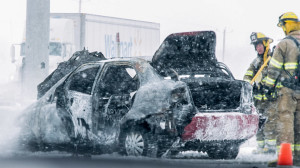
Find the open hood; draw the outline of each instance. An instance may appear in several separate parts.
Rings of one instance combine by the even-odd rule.
[[[203,71],[208,70],[216,66],[217,62],[216,55],[215,57],[216,37],[215,32],[211,31],[198,31],[194,32],[177,33],[169,35],[163,42],[159,48],[154,55],[152,61],[152,66],[160,73],[165,76],[167,75],[169,70],[173,69],[179,74],[187,74],[197,71]]]

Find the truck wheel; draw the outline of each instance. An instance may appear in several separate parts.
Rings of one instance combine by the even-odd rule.
[[[213,159],[235,159],[237,156],[239,152],[239,148],[240,144],[236,144],[230,143],[225,146],[222,147],[218,146],[213,147],[210,149],[206,151],[209,157]]]
[[[120,153],[123,154],[131,156],[142,156],[153,157],[157,157],[158,151],[158,146],[155,140],[154,139],[154,135],[152,135],[148,132],[142,128],[138,127],[136,128],[132,128],[126,131],[121,135],[119,140],[120,142]]]

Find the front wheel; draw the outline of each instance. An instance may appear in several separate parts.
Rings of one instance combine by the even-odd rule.
[[[154,135],[153,135],[142,128],[132,128],[122,133],[120,137],[120,143],[121,153],[126,155],[133,156],[140,156],[157,157],[158,149],[157,141],[155,139]]]

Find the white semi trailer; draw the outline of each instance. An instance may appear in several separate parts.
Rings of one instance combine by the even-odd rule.
[[[152,56],[159,46],[160,44],[160,25],[157,23],[133,20],[111,17],[96,15],[77,13],[51,13],[51,19],[69,19],[73,21],[74,25],[74,42],[75,50],[81,50],[85,47],[90,51],[101,51],[107,58],[120,57],[150,56]],[[117,40],[117,34],[119,34],[119,43]],[[118,53],[118,44],[119,46],[119,56]]]
[[[160,45],[160,24],[151,22],[140,21],[127,19],[80,13],[50,13],[50,22],[49,55],[49,73],[56,69],[57,65],[61,62],[67,60],[76,51],[82,50],[84,48],[89,50],[90,52],[95,51],[102,52],[106,58],[123,57],[143,57],[147,59],[151,58]],[[12,51],[12,62],[15,62],[18,77],[22,72],[22,61],[25,57],[25,36],[20,45],[20,55],[15,55],[15,50],[13,46]]]

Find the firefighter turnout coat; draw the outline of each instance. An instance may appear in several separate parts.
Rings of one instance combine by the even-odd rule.
[[[253,78],[264,63],[263,58],[263,56],[257,56],[252,62],[247,70],[246,74],[244,75],[243,80],[246,81],[250,82]],[[261,87],[262,84],[265,83],[267,75],[267,70],[268,66],[266,66],[261,72],[261,74],[256,78],[255,82],[258,87]],[[256,92],[255,91],[254,96],[255,100],[262,101],[260,100],[265,100],[267,99],[262,93]],[[270,56],[270,52],[269,51],[268,56]]]
[[[296,44],[293,40],[289,39],[283,39],[276,47],[272,58],[271,58],[268,70],[268,75],[266,79],[266,86],[270,87],[270,88],[274,86],[275,82],[281,82],[290,79],[290,77],[286,71],[293,75],[298,66],[298,60],[299,50]],[[300,42],[300,29],[299,31],[295,31],[290,33],[288,36],[291,36],[298,40],[299,44]]]
[[[257,89],[254,88],[254,91],[253,96],[255,101],[255,105],[261,116],[259,117],[263,119],[267,118],[267,119],[264,125],[261,126],[256,135],[256,139],[258,144],[258,149],[263,149],[262,152],[266,152],[267,153],[271,151],[275,151],[276,149],[276,130],[273,128],[276,128],[275,117],[275,113],[276,109],[272,105],[272,101],[268,101],[266,96],[263,94],[262,89],[263,86],[266,81],[267,76],[267,72],[268,64],[261,72],[261,74],[256,78],[255,83],[261,88]],[[246,74],[244,75],[243,80],[246,81],[250,82],[264,63],[263,58],[263,57],[258,55],[252,62],[247,70]],[[268,51],[268,56],[270,56],[272,52]]]
[[[279,148],[281,143],[285,142],[293,144],[296,155],[300,157],[300,90],[296,90],[285,85],[289,80],[291,78],[288,74],[294,75],[296,70],[298,67],[298,56],[300,53],[298,48],[295,42],[291,39],[285,38],[276,46],[273,56],[270,61],[268,69],[268,73],[265,85],[271,88],[277,83],[277,84],[281,82],[283,86],[279,90],[278,94],[278,98],[274,106],[276,106],[277,124],[277,134],[278,132],[277,141],[277,147]],[[300,44],[300,30],[289,33],[287,36],[291,36],[295,38]]]

